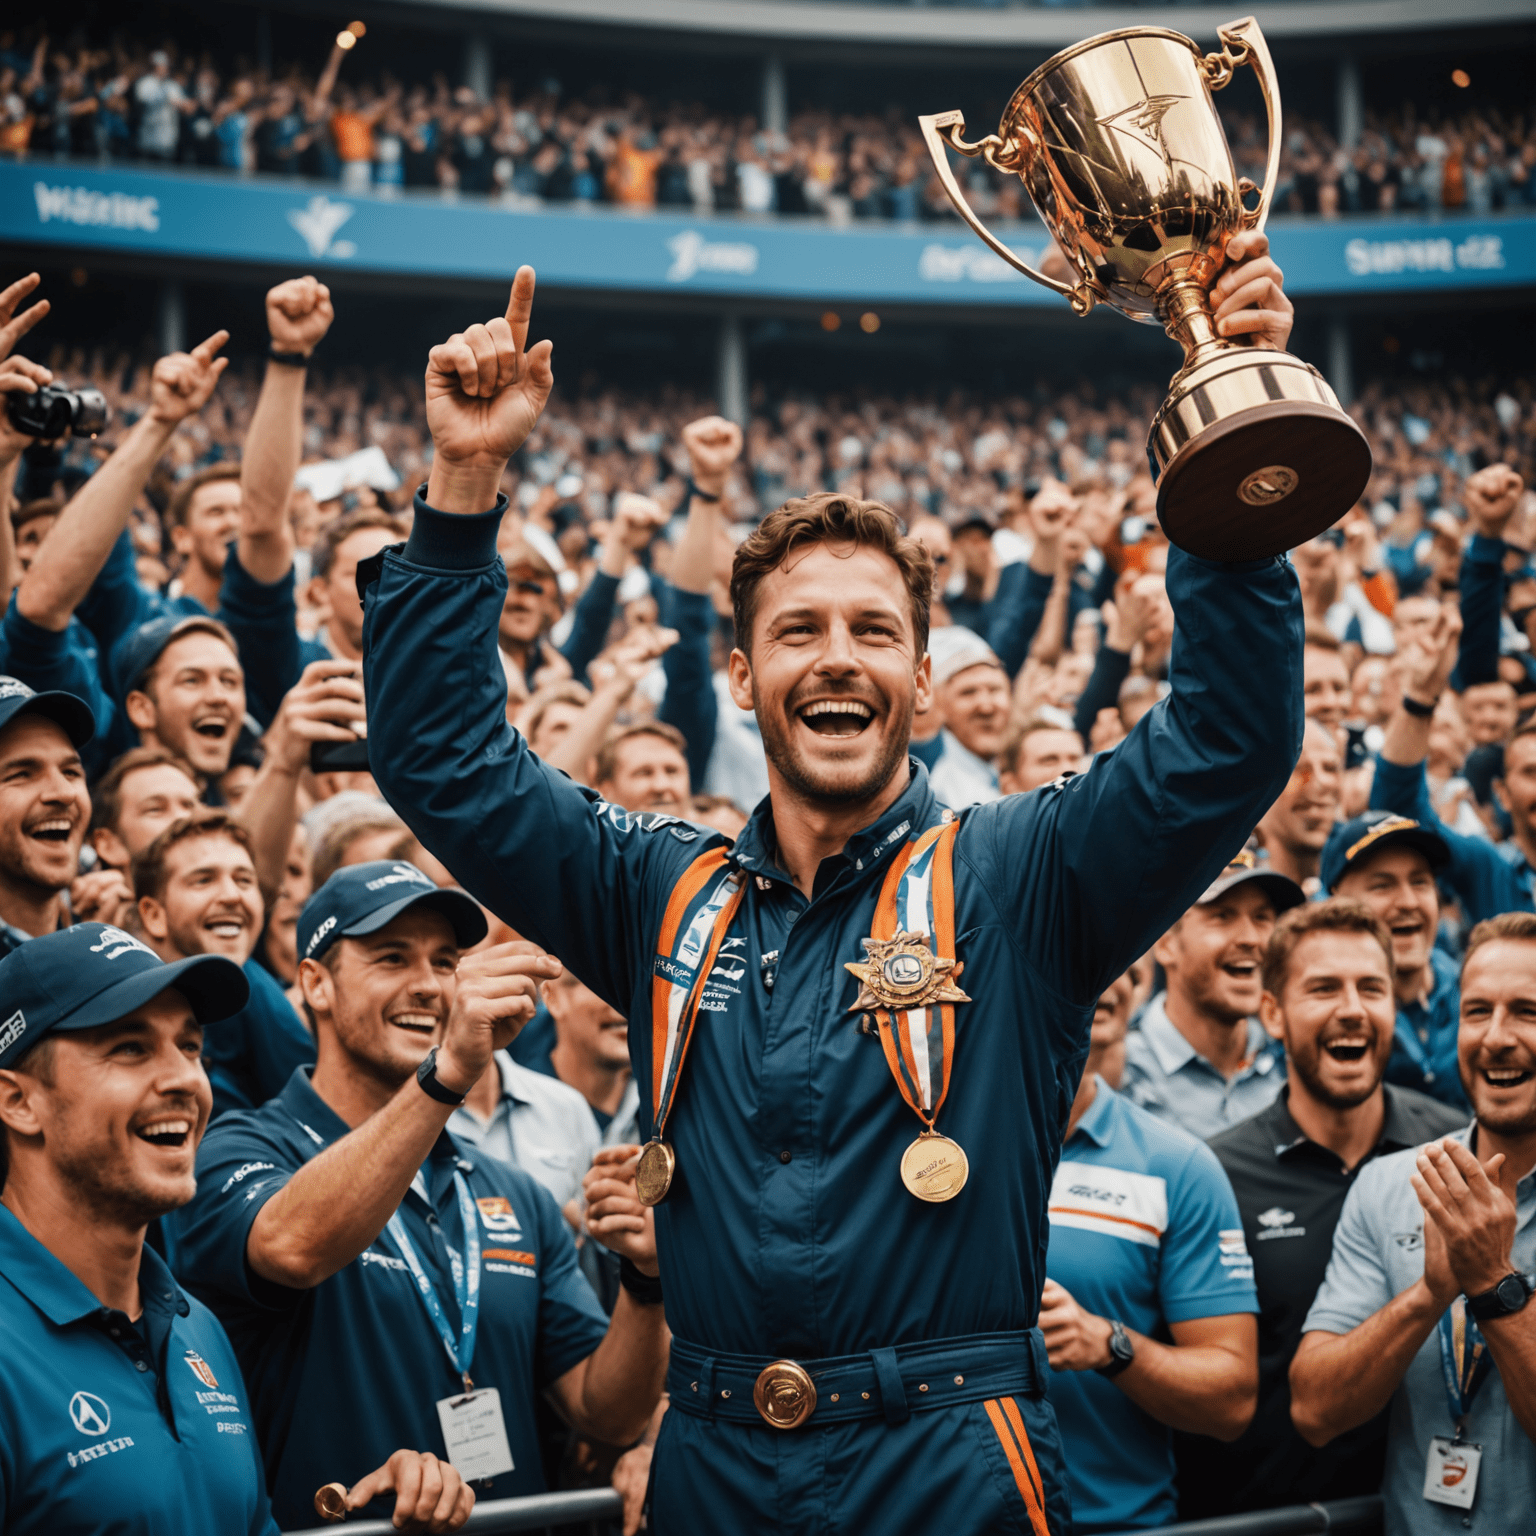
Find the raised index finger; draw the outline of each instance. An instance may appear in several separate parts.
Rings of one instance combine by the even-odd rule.
[[[222,329],[216,332],[192,349],[192,356],[205,364],[209,363],[227,341],[230,334],[227,330]]]
[[[530,265],[523,265],[516,271],[505,317],[511,328],[517,353],[520,358],[526,347],[531,318],[531,310],[535,288],[535,271]]]
[[[34,272],[19,279],[0,292],[0,322],[8,320],[21,300],[34,290],[40,283],[40,273]]]

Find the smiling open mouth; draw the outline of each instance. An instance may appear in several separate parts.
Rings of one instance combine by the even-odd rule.
[[[1359,1062],[1371,1047],[1371,1039],[1366,1036],[1345,1036],[1326,1042],[1322,1047],[1325,1052],[1336,1061],[1343,1063]]]
[[[390,1017],[389,1023],[393,1026],[418,1034],[430,1035],[436,1032],[440,1022],[436,1015],[425,1012],[403,1012]]]
[[[851,738],[863,732],[874,719],[874,712],[868,704],[854,699],[813,701],[799,709],[798,715],[802,722],[819,735],[835,738]]]
[[[211,741],[222,741],[229,729],[231,722],[222,716],[205,716],[194,721],[192,727],[193,731],[200,736]]]
[[[32,838],[49,843],[61,844],[67,842],[73,830],[73,823],[68,817],[60,817],[41,821],[27,829],[27,835]]]
[[[1483,1068],[1482,1075],[1489,1085],[1496,1088],[1508,1088],[1522,1085],[1532,1080],[1536,1073],[1529,1069],[1504,1067],[1500,1068]]]
[[[156,1146],[174,1148],[186,1145],[193,1129],[190,1119],[170,1118],[156,1121],[137,1129],[135,1134],[140,1138]]]

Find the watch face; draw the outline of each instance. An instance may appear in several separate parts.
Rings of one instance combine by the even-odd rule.
[[[1527,1293],[1524,1285],[1518,1276],[1512,1274],[1505,1277],[1494,1290],[1501,1305],[1509,1311],[1516,1311],[1523,1307],[1527,1298]]]

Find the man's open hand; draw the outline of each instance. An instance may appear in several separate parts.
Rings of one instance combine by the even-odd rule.
[[[1501,1187],[1506,1160],[1503,1153],[1494,1154],[1485,1165],[1463,1144],[1449,1137],[1420,1149],[1411,1182],[1425,1214],[1427,1247],[1431,1222],[1439,1230],[1450,1269],[1461,1292],[1471,1297],[1491,1289],[1515,1268],[1511,1257],[1517,1217],[1511,1190]]]
[[[334,312],[328,287],[312,276],[304,276],[283,282],[269,290],[266,296],[266,317],[273,346],[277,351],[301,353],[308,356],[325,336],[334,318]]]
[[[429,1536],[445,1536],[462,1528],[475,1506],[475,1494],[452,1464],[432,1453],[402,1449],[395,1452],[384,1465],[363,1478],[347,1492],[346,1507],[349,1512],[359,1511],[380,1494],[393,1491],[397,1497],[392,1519],[397,1530]]]
[[[227,330],[219,330],[188,353],[173,353],[159,359],[154,367],[151,379],[151,405],[149,415],[161,424],[173,426],[199,411],[210,397],[219,378],[228,364],[228,358],[215,356],[229,338]]]
[[[682,431],[682,439],[690,457],[692,479],[698,489],[708,495],[719,496],[723,494],[729,473],[741,452],[743,439],[740,426],[716,414],[687,424]]]
[[[1294,322],[1294,308],[1283,290],[1283,272],[1269,255],[1269,238],[1260,231],[1246,231],[1235,236],[1226,246],[1227,265],[1214,283],[1210,297],[1218,334],[1227,339],[1250,335],[1258,347],[1284,351]]]
[[[1443,604],[1426,630],[1414,630],[1404,635],[1398,659],[1402,693],[1421,705],[1430,706],[1436,704],[1447,685],[1458,658],[1462,623],[1459,608]]]
[[[535,282],[534,269],[523,265],[516,274],[505,316],[474,325],[431,350],[425,381],[427,419],[436,450],[429,482],[428,503],[439,510],[479,513],[491,509],[504,465],[530,435],[553,387],[552,345],[547,339],[526,350]]]

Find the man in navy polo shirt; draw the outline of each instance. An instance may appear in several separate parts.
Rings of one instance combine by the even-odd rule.
[[[1133,990],[1130,977],[1121,977],[1098,1000],[1087,1058],[1050,1196],[1050,1235],[1040,1322],[1053,1373],[1050,1390],[1066,1449],[1075,1531],[1088,1533],[1164,1526],[1176,1517],[1175,1466],[1170,1425],[1233,1440],[1246,1428],[1258,1398],[1257,1298],[1235,1197],[1217,1159],[1204,1144],[1119,1095],[1104,1075],[1125,1037]]]
[[[178,1269],[228,1326],[252,1391],[252,1406],[279,1523],[304,1524],[319,1485],[352,1480],[400,1441],[430,1448],[496,1497],[543,1491],[534,1399],[542,1390],[584,1436],[620,1445],[639,1438],[659,1397],[667,1356],[652,1224],[635,1201],[612,1195],[592,1201],[588,1226],[632,1260],[610,1325],[577,1267],[574,1241],[552,1197],[527,1174],[474,1151],[444,1132],[453,1110],[532,1010],[536,980],[558,974],[558,962],[513,943],[460,959],[487,931],[482,909],[461,891],[439,888],[410,863],[381,861],[339,869],[307,903],[298,922],[299,982],[315,1026],[319,1060],[261,1109],[222,1116],[198,1157],[198,1193],[179,1229]]]
[[[1471,1115],[1456,1061],[1460,995],[1458,965],[1436,945],[1440,906],[1435,874],[1449,863],[1449,849],[1438,831],[1391,811],[1371,810],[1334,828],[1322,856],[1321,875],[1326,892],[1362,902],[1386,925],[1391,935],[1396,1018],[1394,1042],[1385,1075],[1388,1082],[1420,1091]]]

